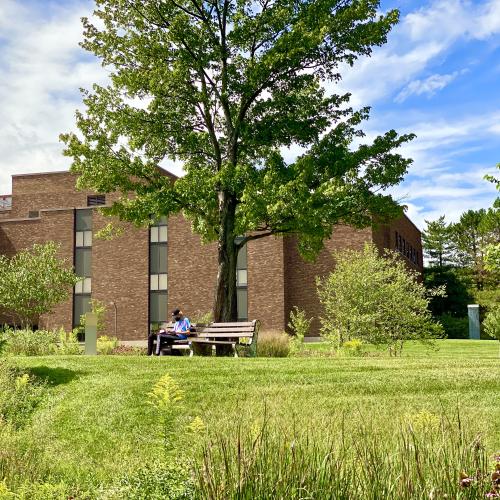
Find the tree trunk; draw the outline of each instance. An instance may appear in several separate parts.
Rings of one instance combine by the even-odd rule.
[[[236,201],[232,196],[224,192],[219,192],[219,228],[218,251],[218,268],[217,283],[214,306],[213,310],[214,314],[214,321],[219,322],[237,321],[236,269],[237,257],[237,247],[235,243],[235,223]]]

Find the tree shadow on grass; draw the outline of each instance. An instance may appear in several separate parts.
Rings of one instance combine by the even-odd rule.
[[[74,370],[63,368],[52,368],[45,366],[39,366],[37,367],[33,367],[28,369],[29,373],[37,378],[41,379],[45,382],[50,386],[55,386],[68,383],[78,378],[86,372]]]

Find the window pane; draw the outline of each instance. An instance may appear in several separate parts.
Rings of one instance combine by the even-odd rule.
[[[86,313],[91,311],[90,296],[82,295],[74,295],[74,326],[80,325],[81,323],[80,319],[82,315]]]
[[[150,295],[150,321],[155,323],[159,323],[167,321],[167,292],[152,292]]]
[[[248,293],[247,289],[237,289],[237,304],[238,320],[244,320],[248,319]]]
[[[159,231],[159,237],[158,241],[161,242],[167,242],[168,236],[168,227],[166,226],[159,226],[161,227],[157,228]]]
[[[76,247],[83,247],[84,245],[84,232],[80,231],[79,231],[77,232],[76,233]]]
[[[91,278],[85,278],[83,281],[83,293],[88,294],[92,293],[91,292],[91,282],[92,282]]]
[[[167,290],[168,281],[167,278],[167,274],[161,274],[159,275],[158,288],[160,290]]]
[[[150,270],[151,274],[158,274],[167,273],[167,245],[161,244],[150,245]]]
[[[92,209],[82,209],[76,211],[76,231],[83,231],[92,229]]]
[[[91,247],[92,245],[92,231],[85,231],[84,234],[84,246],[87,247]]]
[[[75,251],[75,272],[77,276],[84,277],[89,277],[92,275],[91,271],[92,253],[91,249],[87,248],[77,248]]]
[[[247,270],[245,269],[241,269],[237,270],[237,285],[240,286],[246,286],[247,284]]]
[[[150,276],[150,289],[153,290],[158,290],[158,275],[155,274]]]
[[[154,226],[150,228],[150,241],[153,242],[158,242],[159,234],[159,228]]]
[[[245,244],[240,250],[238,253],[237,260],[237,269],[247,269],[247,247]]]

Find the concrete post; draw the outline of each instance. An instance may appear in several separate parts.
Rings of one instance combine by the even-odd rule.
[[[97,355],[97,314],[88,312],[85,316],[85,355]]]
[[[480,331],[479,308],[479,304],[468,304],[469,331],[469,339],[480,339]]]

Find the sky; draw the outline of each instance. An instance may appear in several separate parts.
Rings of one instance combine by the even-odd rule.
[[[456,221],[465,210],[490,207],[497,194],[492,184],[483,179],[485,174],[496,172],[495,165],[500,162],[500,0],[489,0],[474,2],[462,0],[398,1],[382,0],[380,10],[400,9],[400,22],[389,34],[388,43],[375,49],[371,57],[358,60],[353,68],[342,68],[343,78],[335,92],[351,92],[351,103],[354,107],[371,106],[371,119],[363,125],[368,140],[390,129],[403,133],[414,132],[418,137],[402,148],[401,153],[414,160],[403,182],[391,190],[395,198],[408,207],[407,214],[420,229],[425,229],[425,220],[434,220],[443,214],[449,222]],[[106,84],[108,74],[96,58],[77,46],[82,37],[81,16],[91,16],[94,3],[90,0],[0,0],[0,194],[11,194],[11,174],[68,170],[71,160],[62,155],[63,146],[58,139],[59,133],[75,130],[75,109],[82,109],[80,88],[90,88],[93,83]],[[292,160],[297,151],[293,148],[285,153],[288,160]],[[175,165],[170,169],[178,175],[182,174],[181,166]]]

